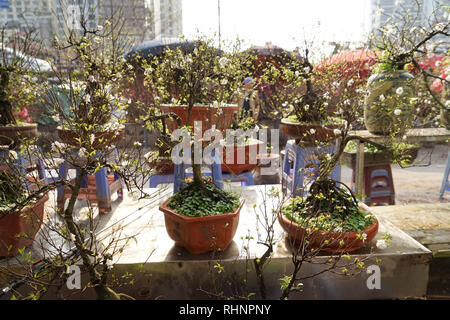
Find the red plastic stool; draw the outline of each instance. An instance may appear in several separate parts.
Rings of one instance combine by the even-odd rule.
[[[395,193],[392,174],[391,168],[390,164],[384,164],[382,165],[368,166],[364,167],[364,176],[363,193],[365,194],[365,198],[364,202],[368,205],[380,204],[381,203],[386,203],[390,205],[395,205]],[[355,175],[353,170],[352,179],[352,187],[355,183]]]

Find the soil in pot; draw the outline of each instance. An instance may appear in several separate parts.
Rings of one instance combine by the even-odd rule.
[[[191,254],[198,254],[216,250],[225,250],[233,239],[239,222],[239,214],[244,201],[240,201],[238,197],[229,192],[218,189],[211,181],[204,181],[202,189],[190,184],[162,204],[159,209],[164,213],[166,229],[170,237],[174,240],[176,245],[186,248]]]
[[[44,196],[34,204],[22,209],[21,212],[0,213],[0,257],[11,256],[17,255],[19,249],[32,245],[35,237],[41,226],[43,219],[45,202],[50,198],[46,193]]]

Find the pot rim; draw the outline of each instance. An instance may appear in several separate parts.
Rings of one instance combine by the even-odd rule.
[[[48,192],[44,194],[37,202],[30,206],[27,206],[18,211],[12,211],[0,213],[0,218],[6,217],[13,214],[18,213],[23,213],[21,212],[32,210],[42,204],[43,201],[45,203],[49,198]],[[1,219],[0,222],[1,224]]]
[[[374,217],[375,220],[373,224],[370,225],[365,228],[360,232],[359,233],[355,231],[337,232],[331,232],[327,230],[317,230],[316,232],[320,233],[321,235],[325,235],[331,237],[355,237],[360,233],[366,233],[374,229],[379,227],[379,223],[378,219],[374,213],[369,210],[364,209],[366,208],[360,208],[363,210]],[[291,220],[290,220],[282,214],[281,210],[279,210],[278,215],[278,219],[282,218],[283,223],[294,226],[295,227],[299,230],[304,230],[307,228],[301,227],[299,227],[297,223]]]
[[[0,128],[6,129],[7,128],[13,128],[11,129],[20,128],[31,128],[38,127],[38,123],[34,123],[35,122],[31,123],[16,124],[10,125],[11,124],[6,125],[0,125]]]
[[[194,217],[185,216],[180,214],[175,210],[168,207],[167,205],[171,198],[170,196],[168,199],[163,202],[164,203],[159,206],[159,209],[165,213],[171,214],[172,215],[180,219],[190,222],[196,222],[212,220],[218,220],[223,218],[232,217],[238,215],[243,206],[245,199],[241,199],[241,203],[240,204],[233,212],[215,215],[210,216]]]

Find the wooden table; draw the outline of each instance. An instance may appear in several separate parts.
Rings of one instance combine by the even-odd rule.
[[[401,140],[409,143],[430,142],[444,142],[450,139],[450,131],[444,128],[428,128],[418,129],[417,128],[408,130],[404,137],[400,137]],[[357,141],[356,168],[356,194],[362,194],[364,174],[364,150],[365,142],[361,141]],[[361,137],[381,144],[387,140],[386,136],[373,134],[366,130],[349,131],[349,135],[356,135]]]

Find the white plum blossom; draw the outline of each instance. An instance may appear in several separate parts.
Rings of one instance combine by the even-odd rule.
[[[52,118],[55,122],[59,122],[60,121],[60,117],[59,114],[55,114],[57,115],[52,116]]]
[[[64,151],[65,147],[66,149],[66,144],[62,143],[58,141],[56,141],[52,143],[51,147],[52,151],[56,152],[60,152]]]
[[[439,23],[435,25],[434,30],[438,32],[442,32],[443,31],[445,27],[443,23]]]
[[[90,143],[93,144],[95,140],[95,136],[96,135],[92,134],[90,136]]]
[[[394,112],[395,115],[398,116],[400,115],[402,111],[399,109],[395,109]]]
[[[437,62],[436,60],[435,66],[438,67],[442,64],[442,61],[438,60]]]
[[[134,147],[138,147],[136,148],[142,147],[142,143],[138,141],[135,141],[134,143]]]
[[[379,97],[380,100],[383,101],[385,100],[385,97],[382,93]]]
[[[225,68],[229,61],[228,58],[224,57],[222,57],[219,59],[219,63],[220,67]]]
[[[12,158],[16,160],[18,159],[18,157],[17,152],[13,150],[9,150],[9,153]]]
[[[221,80],[221,85],[226,85],[228,82],[229,81],[225,78]]]
[[[103,26],[102,25],[98,25],[97,28],[98,31],[102,31],[103,30]]]
[[[401,95],[403,94],[404,90],[402,87],[398,87],[396,90],[396,94]]]
[[[96,80],[94,76],[93,75],[89,75],[88,80],[91,82],[96,82]]]
[[[81,158],[85,156],[86,150],[84,147],[81,147],[78,152],[78,157]]]
[[[387,248],[388,246],[386,240],[382,239],[381,240],[377,240],[376,244],[377,248],[383,250]]]
[[[347,86],[352,86],[354,83],[354,79],[350,79],[347,84],[349,85]]]
[[[341,130],[339,129],[334,129],[333,131],[334,135],[338,136],[341,135]]]
[[[99,43],[100,43],[102,39],[100,39],[102,38],[97,36],[95,37],[94,37],[93,41],[98,44]]]
[[[447,108],[450,108],[450,100],[446,100],[445,105]]]
[[[313,128],[311,128],[310,131],[311,134],[313,134],[317,131]]]
[[[310,67],[305,67],[307,68],[304,68],[305,73],[309,73],[311,71]]]
[[[90,103],[91,101],[91,96],[88,94],[86,94],[83,98],[84,102],[86,103]]]

